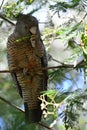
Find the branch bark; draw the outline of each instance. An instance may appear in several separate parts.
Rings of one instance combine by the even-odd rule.
[[[15,23],[14,23],[9,19],[5,17],[1,12],[0,14],[0,18],[6,21],[12,25],[15,26]]]

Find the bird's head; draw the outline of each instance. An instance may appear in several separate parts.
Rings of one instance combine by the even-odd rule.
[[[35,17],[30,15],[31,14],[19,14],[17,18],[17,24],[16,22],[15,32],[16,32],[21,36],[25,36],[33,34],[35,34],[39,33],[38,22],[38,21]]]

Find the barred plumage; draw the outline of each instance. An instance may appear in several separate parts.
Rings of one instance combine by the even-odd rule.
[[[41,101],[39,101],[38,97],[40,96],[40,92],[47,89],[47,72],[46,70],[42,70],[39,68],[46,67],[47,67],[47,62],[45,49],[42,41],[41,40],[38,26],[38,22],[36,18],[30,15],[26,15],[20,14],[18,18],[16,26],[13,34],[10,35],[8,39],[7,46],[8,63],[10,71],[14,71],[12,73],[12,75],[14,82],[18,89],[21,96],[22,97],[23,97],[25,108],[25,112],[26,116],[30,123],[31,122],[37,122],[41,120],[41,118],[42,112],[40,107]],[[33,31],[33,27],[35,29],[36,27],[36,32],[34,29]],[[35,37],[35,38],[33,41],[32,39]]]

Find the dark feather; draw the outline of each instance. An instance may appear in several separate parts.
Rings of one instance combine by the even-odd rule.
[[[15,84],[15,86],[16,86],[19,93],[21,97],[23,97],[22,94],[21,86],[20,85],[17,79],[16,73],[11,73],[11,75]]]
[[[42,112],[41,108],[40,107],[41,102],[38,103],[38,108],[36,109],[29,110],[27,103],[24,103],[25,109],[25,115],[28,122],[31,123],[39,122],[41,120]]]

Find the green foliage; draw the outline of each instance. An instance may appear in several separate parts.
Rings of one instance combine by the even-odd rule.
[[[82,40],[81,47],[83,52],[84,60],[84,72],[85,76],[84,74],[85,84],[87,81],[86,82],[87,74],[87,24],[86,26],[83,33],[82,34],[81,38]]]
[[[73,129],[78,130],[79,126],[79,122],[80,114],[83,113],[81,112],[86,113],[87,110],[85,106],[84,108],[85,101],[87,100],[87,90],[83,91],[81,90],[77,90],[73,92],[68,92],[70,93],[66,92],[67,93],[62,92],[62,93],[56,90],[55,91],[53,90],[49,90],[43,94],[44,95],[40,97],[40,99],[42,102],[41,106],[43,110],[44,109],[48,110],[47,111],[43,111],[44,117],[46,118],[50,116],[48,115],[53,115],[55,120],[56,119],[58,118],[56,117],[60,118],[58,117],[63,118],[62,119],[64,122],[66,130],[67,130],[71,127]],[[58,110],[59,112],[62,107],[63,105],[64,107],[59,114],[57,112]],[[47,94],[48,100],[49,101],[46,101],[44,96],[46,96]],[[60,99],[61,96],[61,101]],[[56,115],[58,114],[58,116]]]
[[[22,12],[26,9],[29,9],[30,6],[30,10],[28,13],[32,14],[40,9],[41,9],[41,8],[46,2],[46,0],[45,0],[41,2],[40,2],[36,0],[16,0],[18,1],[13,1],[5,2],[7,3],[3,6],[2,10],[4,15],[12,20],[13,20],[17,17],[19,13],[24,13]],[[34,2],[34,6],[32,6],[32,10],[31,9],[30,5],[32,4],[33,5]],[[35,6],[36,3],[36,8]]]
[[[82,47],[83,51],[87,56],[87,26],[86,26],[83,33],[82,34],[82,38],[81,36],[82,40]]]
[[[3,13],[6,14],[7,17],[11,19],[13,19],[25,8],[23,6],[15,2],[8,2],[10,3],[6,3],[3,8]]]
[[[73,0],[70,2],[66,2],[62,1],[64,2],[59,1],[55,1],[57,2],[53,5],[51,5],[49,6],[50,10],[54,11],[54,15],[56,13],[58,13],[59,18],[60,16],[59,12],[62,10],[64,12],[66,12],[69,7],[71,9],[76,7],[77,6],[78,6],[80,0]]]
[[[21,4],[19,3],[23,2],[27,5],[28,5],[34,2],[34,0],[18,0],[17,3],[17,4]]]
[[[27,122],[26,121],[24,112],[20,112],[19,110],[15,108],[10,105],[9,105],[5,102],[2,101],[1,98],[0,98],[0,116],[4,121],[6,129],[7,130],[22,130],[26,129],[27,130],[31,129],[36,130],[36,129],[41,130],[42,127],[39,126],[35,124],[30,124]],[[2,97],[1,96],[7,100],[11,103],[13,104],[13,103],[20,107],[21,109],[23,105],[23,104],[22,100],[18,93],[13,85],[12,79],[11,79],[10,75],[6,75],[5,79],[4,77],[3,79],[3,74],[1,78],[0,76],[0,97]],[[4,125],[3,123],[2,125]]]
[[[65,71],[65,68],[60,68],[62,69],[57,69],[49,71],[49,82],[51,82],[55,84],[59,83],[60,85],[62,82],[62,80],[63,82],[65,78],[66,80],[66,76],[65,75],[68,70],[67,67]],[[59,75],[60,75],[60,76],[59,77]]]
[[[4,119],[6,130],[22,130],[26,129],[27,130],[31,129],[36,130],[36,129],[41,130],[41,127],[35,124],[30,124],[27,122],[26,122],[24,113],[21,112],[7,105],[5,104],[7,103],[3,103],[1,100],[0,102],[0,106],[1,104],[0,109],[0,116]]]
[[[82,24],[82,21],[81,21],[77,23],[73,25],[71,25],[73,24],[68,22],[67,24],[63,25],[60,27],[54,29],[54,27],[52,28],[46,28],[44,31],[44,38],[47,40],[45,41],[50,43],[52,38],[57,39],[61,39],[65,41],[66,40],[71,41],[69,40],[73,39],[76,35],[81,36],[81,33],[84,27]]]
[[[87,95],[86,91],[87,93],[87,90],[86,90],[82,92],[81,90],[78,90],[74,92],[69,95],[69,98],[68,96],[66,102],[67,100],[67,102],[65,114],[64,121],[65,119],[65,126],[66,128],[70,127],[73,128],[78,129],[79,125],[79,120],[80,114],[83,113],[81,112],[86,113],[87,109],[86,111],[86,108],[84,108],[83,104],[84,106],[86,99]]]

